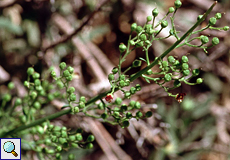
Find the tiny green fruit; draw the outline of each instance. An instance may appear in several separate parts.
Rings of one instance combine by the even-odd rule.
[[[158,9],[156,7],[154,10],[153,8],[152,14],[155,18],[159,13]]]
[[[211,26],[215,25],[217,20],[216,19],[215,17],[211,17],[209,20],[209,25]]]
[[[127,48],[125,44],[121,43],[119,46],[119,49],[120,53],[123,53]]]
[[[161,26],[162,28],[166,28],[168,26],[168,22],[165,20],[161,22]]]
[[[174,4],[176,8],[180,8],[182,4],[183,3],[179,0],[176,0],[174,3]]]
[[[164,79],[166,82],[172,81],[171,80],[172,78],[170,74],[165,74]]]
[[[219,44],[219,38],[215,37],[213,37],[212,42],[213,45],[215,45]]]
[[[174,7],[170,7],[168,11],[169,13],[173,13],[175,10],[175,8]]]
[[[196,81],[197,84],[201,84],[203,81],[203,79],[202,78],[198,78]]]

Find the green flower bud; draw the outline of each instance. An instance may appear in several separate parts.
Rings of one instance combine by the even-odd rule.
[[[59,68],[62,70],[66,68],[66,63],[65,62],[61,62],[59,65]]]
[[[57,160],[61,160],[61,154],[60,153],[56,153],[55,157],[56,157]]]
[[[81,96],[80,98],[80,102],[86,103],[86,99],[85,96]]]
[[[69,71],[67,70],[66,69],[63,73],[63,76],[66,77],[70,76],[71,75]]]
[[[140,37],[141,42],[142,41],[145,41],[147,38],[145,34],[141,34]]]
[[[120,105],[122,103],[122,99],[118,97],[117,99],[116,97],[115,103],[116,105]]]
[[[136,31],[138,33],[139,33],[144,29],[140,26],[137,26]]]
[[[169,13],[173,13],[175,10],[175,8],[174,7],[170,7],[168,11]]]
[[[161,26],[162,28],[166,28],[168,26],[168,22],[165,20],[161,22]]]
[[[25,123],[27,120],[26,116],[20,116],[20,118],[21,122]]]
[[[42,86],[35,86],[35,88],[38,92],[42,92],[43,90]]]
[[[35,73],[32,75],[33,79],[39,79],[40,78],[40,74],[36,72],[37,73]]]
[[[13,82],[9,82],[11,83],[8,83],[8,87],[10,90],[14,89],[15,86]]]
[[[174,4],[176,8],[180,8],[182,4],[183,3],[179,0],[176,0],[174,3]]]
[[[74,153],[73,155],[72,153],[68,155],[68,160],[74,160],[75,158]]]
[[[182,70],[185,70],[189,69],[189,65],[186,63],[182,63]]]
[[[101,118],[106,119],[110,116],[106,113],[103,113],[101,116]]]
[[[203,79],[202,78],[198,78],[196,81],[197,84],[201,84],[203,81]]]
[[[143,41],[139,41],[141,42],[136,43],[136,47],[143,47],[144,45]]]
[[[118,72],[118,68],[114,67],[112,70],[112,73],[115,74]]]
[[[61,146],[57,146],[56,149],[57,152],[61,152],[62,151],[62,147]]]
[[[77,141],[82,141],[83,139],[82,135],[79,133],[77,133],[76,136],[75,136]]]
[[[58,141],[57,136],[54,136],[54,134],[51,138],[52,143],[53,142],[57,142]]]
[[[134,107],[137,109],[140,109],[141,107],[141,106],[140,102],[136,102]]]
[[[63,138],[67,138],[68,136],[67,132],[63,130],[61,132],[61,137]]]
[[[201,35],[200,37],[202,44],[205,44],[209,42],[209,38],[207,36]]]
[[[123,112],[127,110],[128,108],[126,104],[122,104],[121,109],[119,109]]]
[[[169,67],[168,66],[168,62],[167,61],[163,61],[162,64],[163,68]]]
[[[64,88],[64,84],[60,81],[57,81],[57,85],[59,89],[63,89]]]
[[[98,109],[102,109],[100,110],[104,109],[104,106],[102,102],[101,101],[98,105]]]
[[[125,81],[123,80],[122,79],[119,83],[120,87],[124,87],[125,85]]]
[[[76,136],[72,135],[71,135],[68,137],[70,141],[75,141],[76,140]]]
[[[131,94],[129,91],[126,91],[125,94],[125,98],[130,98]]]
[[[30,85],[30,83],[28,81],[24,81],[24,87],[25,85],[28,89]]]
[[[200,15],[197,17],[197,21],[199,21],[203,16],[204,15]]]
[[[69,97],[69,100],[72,101],[76,101],[76,95],[73,93],[71,93]]]
[[[135,44],[136,43],[132,40],[129,41],[130,45],[134,46]]]
[[[123,127],[128,127],[129,125],[129,121],[126,120],[122,122]]]
[[[89,135],[87,138],[87,142],[93,142],[95,139],[96,138],[92,135]]]
[[[66,90],[68,91],[66,92],[70,94],[75,92],[75,88],[74,87],[70,87]]]
[[[146,73],[147,75],[151,75],[153,73],[151,69],[149,69]]]
[[[37,101],[36,102],[35,101],[33,105],[35,109],[40,109],[41,108],[41,104]]]
[[[61,127],[57,126],[55,126],[54,129],[55,132],[60,132],[61,131]]]
[[[174,64],[175,62],[175,58],[173,56],[169,56],[167,59],[170,64]]]
[[[44,134],[44,129],[40,126],[36,126],[36,129],[39,134]]]
[[[87,149],[92,149],[93,148],[93,144],[92,143],[88,143],[86,146]]]
[[[149,111],[145,113],[145,117],[149,118],[150,117],[154,114],[150,111]]]
[[[119,46],[119,49],[120,53],[123,53],[127,48],[125,44],[121,43]]]
[[[135,87],[138,92],[139,90],[140,92],[141,88],[140,84],[136,84],[136,86]]]
[[[147,22],[151,21],[152,20],[152,16],[147,16]]]
[[[136,102],[133,100],[131,100],[129,104],[129,106],[134,107]]]
[[[213,45],[215,45],[219,44],[219,38],[215,37],[213,37],[212,42]]]
[[[33,74],[34,72],[34,68],[30,67],[27,69],[27,73],[29,76]]]
[[[180,87],[181,86],[181,82],[179,80],[175,80],[174,83],[174,87]]]
[[[159,12],[157,8],[155,8],[152,12],[152,14],[155,18],[159,13]]]
[[[215,16],[216,19],[220,19],[222,17],[221,13],[216,13]]]
[[[131,26],[131,31],[135,31],[137,27],[137,24],[135,23],[134,22]]]
[[[164,78],[165,82],[167,82],[171,81],[172,78],[170,74],[165,74]]]
[[[63,145],[63,144],[67,143],[67,142],[66,138],[60,137],[59,139],[58,137],[59,143]]]
[[[75,113],[79,113],[80,110],[79,107],[75,106],[75,108],[74,106],[72,112]]]
[[[131,112],[127,112],[126,114],[126,118],[129,119],[133,117]]]
[[[140,67],[142,63],[142,61],[140,60],[134,60],[132,64],[132,67]]]
[[[215,25],[217,20],[216,19],[215,17],[211,17],[209,20],[209,25],[211,25],[211,26]]]
[[[74,72],[74,68],[70,66],[68,66],[67,69],[70,73],[71,74],[75,73]]]
[[[182,63],[187,63],[188,61],[188,57],[184,55],[184,57],[183,55],[181,59]]]
[[[11,99],[11,95],[7,93],[7,94],[4,95],[3,98],[4,101],[9,102]]]
[[[39,79],[35,79],[34,83],[36,87],[37,86],[40,86],[41,85],[41,81]]]
[[[51,71],[51,77],[54,77],[52,78],[56,77],[56,72],[55,71]]]
[[[188,70],[183,70],[183,74],[184,76],[188,76],[190,73],[191,72],[187,69]]]
[[[71,76],[65,77],[67,81],[72,81],[73,77],[72,75],[69,75]]]
[[[114,111],[113,114],[114,117],[119,118],[120,116],[119,112],[118,111]]]
[[[229,26],[225,26],[223,29],[224,31],[228,31],[229,30]]]
[[[136,111],[136,116],[137,118],[141,118],[143,116],[142,112],[138,111],[137,113]]]
[[[199,69],[193,69],[192,72],[193,77],[194,76],[198,76],[200,72]]]
[[[37,97],[37,92],[36,91],[32,91],[30,95],[33,100]]]
[[[15,101],[15,106],[18,106],[22,104],[22,102],[21,98],[17,98]]]
[[[125,80],[125,75],[120,75],[119,79],[121,80]]]
[[[85,107],[85,103],[84,102],[80,102],[79,105],[80,110],[81,109]]]
[[[133,94],[137,93],[136,92],[136,88],[135,87],[131,87],[130,89],[130,93]]]

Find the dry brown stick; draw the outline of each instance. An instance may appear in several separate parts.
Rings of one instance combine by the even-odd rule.
[[[96,121],[95,120],[95,125],[98,127],[101,132],[102,135],[106,140],[109,144],[113,151],[117,156],[120,160],[132,160],[132,158],[121,149],[112,137],[100,122]]]
[[[115,67],[102,51],[93,43],[91,42],[87,42],[87,45],[89,49],[94,56],[100,64],[105,71],[107,75],[110,73],[111,73],[112,68]]]
[[[97,79],[97,81],[105,81],[103,80],[107,79],[105,75],[100,66],[93,56],[93,55],[90,54],[90,52],[85,44],[76,36],[74,36],[73,38],[72,36],[72,41],[75,46],[79,51],[84,60],[86,60],[87,64],[90,68],[92,71],[94,75]],[[69,23],[60,15],[59,14],[55,14],[54,16],[53,14],[53,20],[54,22],[64,33],[69,34],[71,33],[73,29]]]
[[[2,0],[4,1],[1,0],[0,6],[0,10],[1,8],[5,8],[13,5],[18,1],[16,0]]]
[[[46,47],[41,49],[44,53],[45,52],[49,49],[54,47],[59,44],[63,43],[69,40],[70,39],[80,31],[81,31],[86,24],[90,21],[95,14],[96,13],[101,10],[101,7],[105,5],[109,0],[106,0],[102,2],[85,20],[83,20],[83,22],[79,28],[67,35],[62,37],[61,39]]]
[[[103,134],[104,134],[103,130],[100,129],[95,122],[95,121],[90,118],[86,118],[85,116],[84,121],[86,121],[87,122],[91,131],[95,137],[95,138],[97,142],[100,146],[101,148],[104,152],[106,156],[109,160],[118,160],[117,156],[114,154],[108,142]]]

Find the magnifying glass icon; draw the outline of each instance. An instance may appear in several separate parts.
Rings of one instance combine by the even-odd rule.
[[[13,142],[9,141],[8,141],[4,143],[3,147],[4,151],[8,153],[12,153],[16,158],[18,155],[14,150],[15,150],[15,146]]]

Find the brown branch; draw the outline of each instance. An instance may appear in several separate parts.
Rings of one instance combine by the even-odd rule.
[[[106,0],[100,4],[84,21],[83,19],[83,22],[79,28],[74,31],[70,34],[62,37],[61,39],[46,47],[41,49],[41,51],[45,52],[44,53],[49,49],[54,47],[59,44],[63,43],[69,40],[70,39],[80,31],[81,31],[86,24],[90,21],[95,14],[96,13],[101,10],[102,6],[103,6],[110,0]]]

